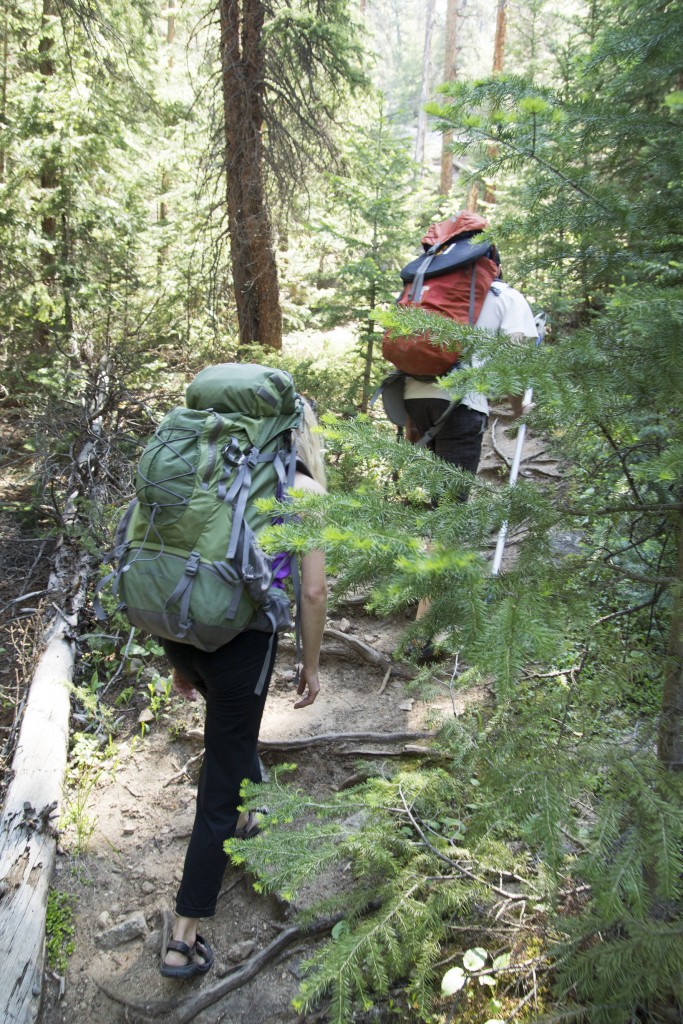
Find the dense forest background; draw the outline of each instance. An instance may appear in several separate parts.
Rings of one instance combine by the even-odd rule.
[[[316,812],[296,841],[273,830],[244,854],[264,887],[291,894],[307,874],[337,857],[357,866],[357,885],[341,926],[310,964],[300,989],[300,1012],[325,1004],[331,1021],[351,1020],[358,1007],[391,1017],[394,985],[402,983],[404,1020],[673,1022],[683,1013],[681,962],[683,699],[683,393],[681,203],[683,88],[680,5],[666,0],[360,0],[166,0],[124,0],[104,6],[87,0],[7,0],[0,15],[0,399],[3,409],[2,763],[7,783],[35,657],[54,613],[67,615],[78,656],[74,708],[86,731],[112,743],[97,712],[98,689],[131,647],[126,625],[98,634],[88,597],[131,489],[136,455],[159,416],[180,399],[189,378],[209,362],[250,359],[285,366],[316,403],[326,430],[331,494],[306,506],[305,525],[275,528],[271,545],[323,545],[338,594],[361,591],[372,614],[386,617],[429,594],[435,599],[426,618],[407,629],[396,656],[429,639],[452,667],[451,687],[485,686],[490,699],[440,729],[435,758],[369,777]],[[368,398],[386,371],[377,344],[385,327],[426,329],[419,312],[392,309],[399,273],[429,223],[465,207],[488,216],[508,280],[549,316],[547,343],[524,348],[445,322],[438,337],[488,359],[459,382],[497,396],[535,389],[531,421],[563,468],[561,486],[477,482],[467,506],[457,502],[458,474],[397,440]],[[484,553],[503,522],[520,540],[515,563],[494,580]],[[510,882],[529,908],[514,932],[495,932],[497,907]],[[296,815],[306,800],[277,778],[266,798],[276,817]],[[343,824],[359,806],[372,812],[352,835]],[[425,668],[414,686],[431,685]]]

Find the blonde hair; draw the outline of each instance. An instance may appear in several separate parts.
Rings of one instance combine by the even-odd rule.
[[[302,399],[303,403],[303,414],[300,425],[294,432],[294,440],[296,444],[297,460],[301,465],[303,471],[323,487],[326,488],[326,474],[323,459],[323,446],[321,436],[317,429],[318,425],[313,409],[306,399]]]

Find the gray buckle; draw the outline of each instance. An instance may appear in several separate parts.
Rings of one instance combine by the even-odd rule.
[[[185,571],[185,575],[191,577],[196,575],[198,571],[201,559],[200,553],[193,550],[187,560]]]

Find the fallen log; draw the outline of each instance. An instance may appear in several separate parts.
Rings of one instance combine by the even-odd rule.
[[[98,497],[98,485],[94,482],[96,437],[101,433],[101,423],[93,422],[90,437],[73,461],[63,510],[52,509],[62,529],[47,587],[48,594],[61,594],[63,607],[47,606],[42,651],[31,680],[12,765],[12,776],[0,822],[0,1020],[5,1024],[33,1024],[40,1009],[45,958],[46,907],[55,862],[57,835],[54,826],[60,806],[68,753],[70,700],[69,690],[75,662],[74,635],[80,613],[85,604],[90,564],[88,552],[66,543],[65,536],[79,521],[78,500],[85,492],[91,500]],[[68,613],[64,610],[67,596],[71,607]]]
[[[33,1024],[40,1008],[45,954],[45,926],[47,899],[56,857],[56,832],[54,826],[61,800],[68,746],[70,698],[68,685],[72,678],[75,656],[72,632],[85,598],[85,566],[83,562],[77,572],[78,583],[72,615],[57,611],[45,631],[45,645],[32,678],[12,766],[12,777],[0,822],[0,1019],[6,1024]],[[48,590],[58,589],[64,582],[64,562],[52,575]]]

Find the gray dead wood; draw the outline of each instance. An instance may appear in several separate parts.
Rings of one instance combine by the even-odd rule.
[[[62,595],[63,607],[47,606],[43,638],[43,649],[31,680],[12,766],[12,776],[0,822],[0,1020],[5,1024],[33,1024],[40,1008],[45,957],[46,907],[56,854],[56,833],[54,827],[61,803],[68,749],[70,700],[69,685],[72,681],[75,658],[74,634],[80,613],[85,603],[90,563],[88,555],[65,541],[64,534],[59,540],[47,591]],[[101,422],[96,416],[91,425],[91,436],[73,461],[65,506],[58,519],[66,531],[78,522],[78,499],[85,494],[92,499],[98,496],[95,438],[101,433]],[[71,612],[63,611],[68,596]]]
[[[72,634],[77,612],[67,616],[58,609],[45,631],[45,645],[32,678],[12,766],[12,778],[0,823],[0,1019],[6,1024],[31,1024],[36,1018],[40,1006],[44,964],[45,926],[47,900],[56,854],[56,834],[53,826],[61,800],[68,746],[70,698],[68,686],[72,679],[75,655]],[[50,579],[48,590],[63,589],[65,584],[64,567],[69,558],[63,560]],[[80,570],[74,608],[79,610],[85,598],[85,572]]]

